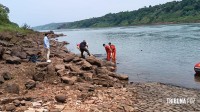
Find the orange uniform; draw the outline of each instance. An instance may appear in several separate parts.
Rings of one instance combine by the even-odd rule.
[[[111,50],[110,46],[106,45],[105,48],[107,55],[107,61],[110,61],[111,54]]]
[[[115,62],[116,60],[116,49],[115,45],[110,45],[112,56],[112,61]]]

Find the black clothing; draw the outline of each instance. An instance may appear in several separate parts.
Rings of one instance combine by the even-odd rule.
[[[82,49],[86,48],[87,44],[86,42],[81,42],[80,45],[80,50],[82,47]]]
[[[80,48],[81,53],[81,57],[84,58],[84,54],[83,56],[84,51],[87,52],[87,53],[90,57],[90,54],[87,48]]]

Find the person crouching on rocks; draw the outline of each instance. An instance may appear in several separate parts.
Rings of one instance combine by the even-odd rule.
[[[49,60],[50,52],[50,45],[48,37],[48,35],[49,34],[45,33],[44,41],[44,45],[46,57],[47,62],[51,62],[50,58]]]
[[[83,58],[85,58],[84,54],[83,56],[84,51],[87,52],[88,55],[91,56],[89,50],[88,49],[88,45],[84,39],[82,43],[81,41],[79,48],[80,46],[81,56]]]
[[[103,45],[105,48],[107,55],[107,61],[110,61],[111,55],[111,49],[109,45],[107,45],[103,44]]]

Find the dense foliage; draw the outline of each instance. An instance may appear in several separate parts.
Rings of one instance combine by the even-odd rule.
[[[144,24],[155,24],[174,23],[183,23],[196,22],[200,22],[200,0],[183,0],[181,1],[175,1],[160,5],[145,7],[138,10],[115,13],[110,13],[105,15],[105,16],[78,21],[69,23],[64,23],[57,26],[56,29],[76,28],[80,28],[99,27],[104,27],[123,26],[139,25]]]
[[[29,29],[31,28],[26,24],[20,28],[17,24],[10,21],[8,15],[10,11],[9,8],[1,4],[0,5],[0,32],[9,31],[13,32],[28,33],[32,32],[33,31]]]

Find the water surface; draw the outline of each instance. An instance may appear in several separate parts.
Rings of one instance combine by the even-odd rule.
[[[68,36],[59,38],[60,41],[64,40],[69,42],[71,44],[67,46],[69,50],[76,53],[80,53],[76,48],[76,44],[80,43],[82,40],[86,40],[89,44],[89,49],[92,54],[96,54],[104,58],[106,57],[104,48],[101,44],[111,42],[116,46],[117,50],[117,68],[117,72],[120,73],[128,74],[130,78],[130,81],[141,82],[146,82],[153,81],[172,84],[185,87],[192,88],[196,88],[200,89],[200,77],[194,77],[195,73],[193,69],[195,63],[200,62],[200,24],[183,24],[181,25],[166,25],[144,26],[124,27],[110,28],[88,29],[59,30],[55,31],[57,33],[63,33]]]

